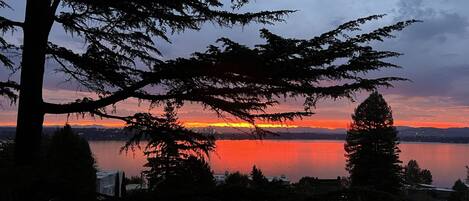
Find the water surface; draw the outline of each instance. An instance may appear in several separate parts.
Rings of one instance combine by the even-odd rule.
[[[261,141],[249,140],[218,140],[216,152],[210,155],[210,165],[216,174],[222,174],[226,171],[240,171],[248,174],[254,164],[263,170],[264,174],[271,176],[284,174],[294,181],[304,176],[312,176],[322,178],[335,178],[339,176],[347,176],[348,174],[345,170],[345,162],[343,145],[345,141],[321,140],[265,140]],[[416,159],[422,168],[429,169],[432,173],[435,186],[450,187],[459,178],[465,178],[466,174],[465,165],[469,165],[469,144],[421,143],[415,143],[405,142],[400,145],[401,152],[400,159],[406,163],[411,159]],[[100,169],[114,169],[123,170],[128,175],[139,175],[146,160],[141,151],[118,154],[123,141],[91,141],[90,145]]]

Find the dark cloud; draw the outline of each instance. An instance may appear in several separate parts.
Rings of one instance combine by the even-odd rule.
[[[442,10],[438,10],[435,8],[427,7],[422,0],[414,0],[410,1],[406,0],[401,0],[397,5],[397,10],[398,16],[396,17],[396,21],[411,19],[423,20],[423,22],[414,25],[405,30],[403,35],[409,40],[420,40],[422,41],[433,40],[437,42],[446,42],[448,35],[455,35],[461,37],[466,37],[468,33],[469,21],[467,17],[458,13]]]
[[[386,93],[400,95],[404,98],[411,99],[414,97],[440,97],[444,100],[449,101],[456,105],[469,105],[469,88],[467,87],[469,79],[469,61],[468,57],[469,49],[469,19],[467,13],[461,12],[460,7],[469,6],[467,1],[450,1],[401,0],[397,2],[393,13],[394,17],[394,21],[413,19],[423,20],[423,22],[415,24],[398,34],[398,38],[394,39],[391,43],[384,43],[380,48],[395,50],[405,54],[403,56],[393,61],[404,67],[402,69],[387,71],[388,75],[395,75],[411,79],[413,82],[406,82],[396,83],[395,88],[386,90]],[[380,75],[384,75],[382,71]]]
[[[413,81],[411,82],[405,82],[397,83],[395,88],[388,89],[385,93],[398,94],[404,97],[427,97],[436,96],[447,97],[458,104],[469,106],[469,94],[467,88],[466,82],[469,81],[469,65],[460,65],[458,66],[449,66],[434,68],[436,67],[429,67],[424,70],[411,73],[407,73],[407,77]]]

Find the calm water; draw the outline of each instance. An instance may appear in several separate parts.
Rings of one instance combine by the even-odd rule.
[[[216,153],[211,154],[210,163],[215,173],[221,174],[227,171],[240,171],[248,174],[253,165],[259,166],[266,175],[279,175],[283,174],[289,177],[292,181],[296,181],[303,176],[312,176],[322,178],[335,178],[339,176],[346,176],[343,145],[344,141],[308,140],[265,140],[261,141],[245,140],[219,140],[217,144]],[[465,178],[466,174],[465,165],[469,165],[469,144],[417,143],[403,143],[399,146],[402,152],[399,158],[406,163],[411,159],[416,159],[422,168],[428,169],[432,172],[435,186],[450,187],[458,178]],[[90,145],[97,160],[99,168],[104,170],[111,169],[117,169],[125,171],[127,175],[137,175],[143,170],[142,166],[145,162],[145,158],[140,151],[119,154],[119,149],[122,145],[123,141],[93,141]]]

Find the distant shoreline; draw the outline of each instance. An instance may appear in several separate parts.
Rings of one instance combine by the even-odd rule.
[[[265,140],[274,141],[330,141],[345,142],[345,140],[343,139],[218,139],[215,141],[255,141],[257,140],[261,141]],[[400,140],[400,144],[443,144],[464,145],[469,145],[469,143],[455,142],[449,142],[429,141],[408,141]],[[112,140],[87,140],[90,142],[126,142],[126,140],[114,140],[110,139]]]
[[[469,144],[469,128],[451,129],[419,128],[398,128],[401,142],[412,142],[435,143],[465,144]],[[345,131],[339,131],[337,132],[330,132],[325,133],[321,132],[278,132],[277,135],[266,135],[261,139],[270,140],[335,140],[342,141],[346,139]],[[124,141],[129,139],[131,135],[127,134],[121,128],[74,128],[74,131],[87,140],[92,141]],[[243,133],[225,132],[227,133],[214,134],[217,140],[259,140],[258,136]],[[0,127],[0,140],[14,139],[15,133],[15,127]],[[54,133],[57,129],[57,127],[45,127],[43,132],[47,135]]]

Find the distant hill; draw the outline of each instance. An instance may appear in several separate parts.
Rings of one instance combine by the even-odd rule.
[[[409,127],[398,127],[399,132],[400,136],[405,137],[416,137],[420,136],[433,137],[446,137],[444,138],[451,137],[469,137],[469,128],[449,128],[445,129],[426,127],[417,128]]]
[[[88,140],[125,140],[129,138],[129,135],[125,133],[122,129],[118,128],[93,127],[73,127],[74,132],[75,132],[84,138]],[[0,127],[0,139],[14,139],[16,129],[13,127]],[[44,131],[45,135],[51,135],[61,127],[44,127]]]
[[[434,128],[397,127],[401,141],[432,142],[463,143],[469,143],[469,128],[450,128],[446,129]],[[345,129],[334,129],[312,128],[302,127],[300,128],[271,128],[270,131],[278,133],[277,135],[267,135],[262,138],[267,139],[282,139],[286,140],[303,139],[319,139],[344,140],[346,131]],[[74,127],[75,132],[76,132],[87,140],[125,140],[129,139],[130,135],[125,133],[122,129],[118,128],[92,127]],[[209,134],[214,134],[219,139],[230,139],[234,140],[241,139],[255,139],[258,137],[246,133],[249,131],[246,129],[211,127],[207,127],[205,128],[194,128],[196,131]],[[0,127],[0,139],[14,139],[15,129],[14,127]],[[45,127],[43,132],[47,135],[50,135],[60,127]]]

